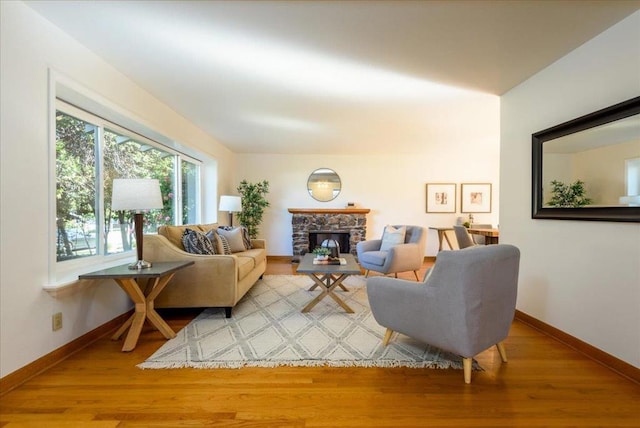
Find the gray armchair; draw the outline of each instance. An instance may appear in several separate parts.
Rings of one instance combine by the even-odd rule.
[[[416,282],[384,277],[372,277],[367,280],[367,293],[373,315],[377,322],[387,329],[383,344],[387,344],[395,331],[463,357],[464,378],[466,383],[470,383],[473,357],[495,344],[504,363],[508,360],[502,341],[507,337],[515,312],[520,252],[515,246],[500,244],[488,246],[478,246],[458,251],[446,251],[439,253],[435,264],[425,277],[424,282]]]
[[[356,246],[358,261],[362,267],[366,269],[366,277],[370,270],[382,273],[385,275],[392,273],[397,277],[397,272],[413,271],[417,281],[419,280],[417,271],[421,268],[424,261],[424,257],[426,241],[426,232],[423,227],[408,225],[406,229],[405,239],[403,244],[399,244],[392,247],[387,251],[381,251],[382,239],[378,239],[363,241],[359,242]],[[395,228],[403,227],[400,225],[396,225]]]

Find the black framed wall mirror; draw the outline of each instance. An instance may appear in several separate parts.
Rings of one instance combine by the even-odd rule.
[[[322,202],[327,202],[336,198],[339,194],[341,190],[341,181],[339,175],[334,170],[327,168],[320,168],[313,171],[310,175],[307,182],[307,189],[311,197],[316,200]]]
[[[536,133],[532,134],[532,218],[578,220],[633,222],[640,222],[640,96]],[[583,183],[584,197],[588,199],[585,204],[558,202],[562,189],[557,189],[561,183],[566,191],[579,180]]]

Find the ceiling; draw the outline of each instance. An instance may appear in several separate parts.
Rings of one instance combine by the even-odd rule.
[[[294,154],[423,152],[425,147],[497,139],[499,122],[499,96],[640,8],[640,1],[475,1],[62,1],[26,1],[28,5],[97,54],[156,97],[236,153],[283,153]]]

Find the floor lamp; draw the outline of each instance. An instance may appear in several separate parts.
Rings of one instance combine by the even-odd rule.
[[[155,179],[113,179],[113,186],[111,208],[113,211],[126,210],[135,211],[134,218],[136,246],[137,248],[137,261],[129,266],[130,269],[142,269],[151,267],[151,263],[143,260],[143,229],[144,217],[143,210],[158,209],[163,208],[162,200],[159,181]]]
[[[220,198],[219,211],[225,211],[229,212],[230,220],[230,226],[233,226],[233,212],[242,212],[241,200],[241,196],[236,196],[222,195]]]

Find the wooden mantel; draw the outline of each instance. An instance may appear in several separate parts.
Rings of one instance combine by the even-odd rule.
[[[360,208],[329,208],[325,209],[319,208],[289,208],[288,211],[293,214],[366,214],[370,212],[370,209]]]

